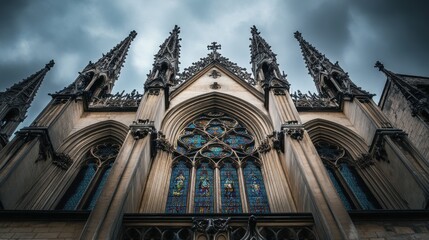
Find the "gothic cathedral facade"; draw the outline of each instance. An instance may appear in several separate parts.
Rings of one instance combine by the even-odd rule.
[[[0,238],[13,239],[26,238],[85,239],[238,239],[351,239],[429,237],[428,213],[429,191],[428,103],[429,85],[427,78],[399,75],[388,70],[380,63],[375,64],[388,78],[379,106],[375,104],[370,93],[357,86],[337,62],[333,63],[303,38],[299,31],[295,34],[309,72],[318,90],[318,94],[291,93],[286,75],[281,72],[274,53],[254,25],[251,29],[251,74],[219,53],[221,46],[215,42],[208,46],[209,54],[179,73],[180,29],[176,25],[156,54],[153,66],[144,85],[144,92],[111,93],[132,42],[138,33],[134,31],[95,63],[90,62],[69,86],[52,94],[52,99],[31,125],[20,129],[10,142],[10,137],[22,119],[45,75],[53,65],[53,61],[40,71],[0,94],[0,205]]]

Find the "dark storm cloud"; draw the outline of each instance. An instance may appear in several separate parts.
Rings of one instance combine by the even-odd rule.
[[[385,0],[371,1],[367,0],[353,1],[331,0],[309,1],[276,0],[264,1],[201,1],[197,0],[177,1],[172,0],[143,2],[130,0],[114,1],[89,0],[73,1],[58,1],[54,0],[32,1],[16,0],[3,3],[0,9],[0,91],[39,70],[52,58],[56,61],[55,67],[48,73],[30,110],[29,117],[24,125],[28,125],[47,103],[50,98],[47,94],[57,91],[70,84],[89,61],[95,61],[119,42],[133,29],[139,33],[133,42],[126,62],[114,91],[137,89],[141,92],[154,55],[175,24],[181,26],[181,70],[208,53],[206,45],[215,40],[222,44],[222,54],[250,71],[249,41],[251,25],[255,25],[278,56],[279,67],[287,73],[292,89],[315,90],[311,78],[307,73],[297,41],[292,34],[298,29],[306,39],[333,62],[338,61],[356,84],[371,92],[379,94],[386,78],[373,67],[374,62],[379,59],[391,70],[395,72],[429,76],[429,43],[429,32],[426,25],[429,21],[427,11],[429,7],[426,1],[391,1]]]

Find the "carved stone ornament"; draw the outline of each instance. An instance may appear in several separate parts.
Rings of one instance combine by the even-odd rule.
[[[192,228],[194,231],[201,232],[206,234],[210,237],[212,238],[216,233],[220,232],[224,232],[228,231],[230,227],[229,224],[230,218],[225,219],[221,218],[215,218],[217,219],[209,218],[193,218],[193,224]]]
[[[299,141],[303,139],[304,130],[304,126],[302,124],[298,124],[298,121],[294,121],[289,121],[281,126],[282,131],[289,136],[294,139]]]
[[[197,73],[206,67],[210,64],[216,62],[220,64],[231,72],[251,85],[255,85],[256,84],[255,80],[251,76],[251,74],[246,71],[246,68],[239,67],[236,63],[231,62],[228,58],[223,57],[219,52],[215,51],[209,53],[206,58],[201,58],[200,61],[192,63],[192,66],[185,68],[183,72],[178,75],[178,85],[186,81],[192,77]]]
[[[213,69],[209,76],[215,79],[219,77],[221,77],[221,75],[218,71],[214,69],[214,71]]]
[[[389,137],[393,140],[396,141],[402,141],[405,136],[406,138],[407,134],[406,133],[399,129],[391,128],[387,129],[377,129],[375,135],[375,136],[371,145],[370,150],[371,156],[380,161],[381,160],[385,161],[389,163],[390,162],[386,157],[386,152],[384,148],[385,138],[385,137]]]
[[[154,122],[153,121],[149,121],[149,119],[141,120],[143,119],[138,119],[137,121],[133,121],[133,124],[130,125],[130,130],[132,134],[136,140],[141,139],[152,133],[156,131],[154,126]]]
[[[356,164],[359,168],[364,169],[374,164],[374,162],[372,156],[369,154],[362,154],[361,157],[358,158],[356,162]]]
[[[317,94],[309,92],[305,94],[298,90],[292,94],[291,95],[293,101],[295,105],[298,109],[306,109],[310,110],[313,109],[317,110],[323,108],[330,108],[328,109],[336,108],[340,109],[340,106],[336,100],[337,99],[332,99],[324,97],[319,94]]]
[[[210,85],[210,88],[213,89],[220,89],[221,87],[220,83],[219,85],[218,82],[214,82],[214,83]]]
[[[263,153],[269,152],[271,149],[269,138],[268,136],[266,139],[262,140],[260,145],[258,146],[257,151],[262,154]]]
[[[62,153],[55,153],[53,158],[52,163],[58,167],[63,170],[68,170],[70,166],[71,166],[73,162],[69,155]]]
[[[156,148],[160,150],[172,153],[175,150],[173,145],[166,139],[164,134],[160,131],[158,131],[158,138],[154,141],[156,141]]]
[[[256,217],[253,215],[252,214],[249,218],[248,223],[247,230],[245,234],[241,240],[264,240],[267,239],[263,237],[259,232],[256,225]]]
[[[125,91],[119,92],[113,95],[109,94],[103,97],[99,98],[92,98],[90,104],[89,102],[89,107],[92,108],[116,107],[118,108],[129,107],[138,107],[139,104],[143,95],[138,92],[137,90],[134,90],[130,93],[125,93]]]

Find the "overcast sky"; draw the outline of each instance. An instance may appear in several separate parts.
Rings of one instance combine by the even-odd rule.
[[[51,59],[55,59],[56,65],[47,75],[30,109],[27,120],[20,127],[29,125],[50,100],[48,93],[53,93],[69,85],[88,62],[97,60],[128,35],[131,30],[136,30],[138,34],[131,46],[127,60],[112,92],[137,90],[143,93],[143,85],[153,62],[153,57],[176,23],[181,27],[181,60],[180,71],[207,54],[207,45],[215,40],[222,45],[221,54],[251,72],[249,47],[250,27],[256,25],[264,39],[272,46],[282,70],[287,74],[292,90],[316,91],[312,79],[308,74],[298,44],[293,35],[296,30],[300,31],[305,39],[328,57],[333,62],[337,61],[357,85],[376,95],[377,102],[385,81],[385,76],[373,67],[376,60],[380,60],[386,68],[395,72],[412,75],[429,76],[429,12],[429,1],[369,0],[348,1],[344,0],[293,1],[279,0],[262,1],[246,0],[207,1],[203,0],[169,1],[96,0],[78,1],[38,0],[14,0],[3,2],[0,11],[0,92],[40,69]]]

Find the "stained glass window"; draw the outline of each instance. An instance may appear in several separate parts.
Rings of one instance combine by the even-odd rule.
[[[195,186],[188,186],[192,180],[186,180],[186,188],[182,188],[185,194],[174,198],[172,194],[177,184],[175,180],[179,172],[179,165],[173,166],[166,208],[166,213],[184,213],[188,211],[196,213],[214,213],[218,211],[225,213],[240,213],[244,212],[257,213],[264,213],[269,212],[268,202],[262,175],[259,167],[250,161],[246,169],[240,169],[246,158],[258,158],[258,153],[254,148],[255,143],[254,138],[246,128],[235,119],[220,111],[211,111],[202,114],[185,127],[178,138],[176,150],[173,154],[177,157],[186,157],[195,168],[186,170],[186,179],[195,179]],[[242,201],[247,201],[249,208],[243,209]],[[239,192],[244,189],[250,193]],[[215,174],[220,174],[218,178],[214,178]],[[194,204],[193,208],[189,209],[192,202]],[[216,193],[222,195],[216,197]],[[244,195],[247,199],[241,199]],[[247,181],[252,182],[247,185]]]
[[[93,162],[89,162],[86,166],[82,167],[79,173],[75,179],[71,186],[66,193],[62,201],[58,207],[59,209],[68,210],[75,210],[78,205],[88,187],[96,172],[97,168],[96,164]]]
[[[213,170],[208,163],[202,163],[200,167],[197,170],[196,179],[195,192],[194,207],[195,205],[194,213],[214,213],[214,205],[213,198],[214,200],[213,181]]]
[[[83,209],[90,210],[94,208],[97,200],[108,178],[113,162],[119,151],[119,145],[111,142],[105,142],[91,147],[85,156],[79,172],[69,188],[66,192],[57,206],[57,209],[68,210],[76,210]]]
[[[226,162],[222,167],[220,171],[221,191],[221,209],[222,213],[241,213],[242,211],[241,201],[239,189],[238,180],[237,170],[233,166],[231,162]]]
[[[341,163],[339,169],[341,174],[349,187],[352,191],[354,195],[359,203],[362,209],[368,210],[375,209],[379,209],[380,207],[374,197],[358,174],[355,169],[350,167],[348,163]]]
[[[330,144],[326,142],[317,142],[315,145],[320,157],[323,160],[329,176],[336,190],[346,209],[350,210],[355,209],[363,209],[367,210],[374,209],[380,209],[380,206],[371,192],[364,182],[355,168],[351,166],[352,160],[348,153],[342,147]]]
[[[251,213],[269,213],[270,211],[268,207],[268,201],[262,175],[260,170],[252,161],[248,161],[244,169],[245,183],[248,199],[249,209]]]
[[[184,161],[180,161],[173,167],[170,182],[169,195],[168,193],[167,206],[166,213],[186,213],[187,201],[188,188],[189,182],[189,169],[186,165]]]

